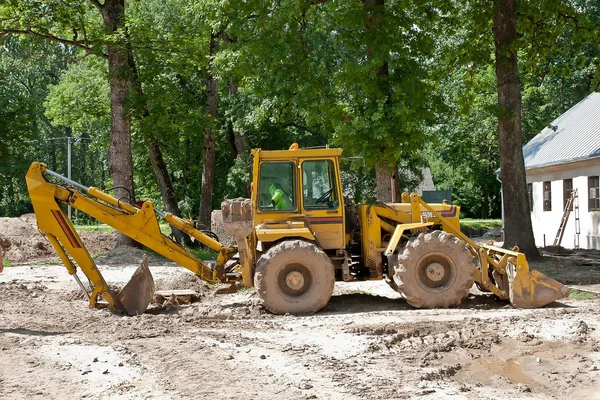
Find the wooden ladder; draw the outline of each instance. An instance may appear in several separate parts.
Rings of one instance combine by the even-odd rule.
[[[577,189],[571,191],[570,199],[567,200],[559,228],[556,235],[553,245],[558,246],[561,244],[565,228],[569,218],[571,210],[576,199],[577,199],[575,210],[575,214],[576,232],[579,232],[579,211]],[[578,240],[580,234],[576,233],[576,248],[578,248]]]
[[[579,204],[578,197],[577,192],[576,194],[577,189],[575,189],[574,208],[575,227],[574,244],[574,248],[579,250],[580,246],[579,240],[580,236],[580,225]]]

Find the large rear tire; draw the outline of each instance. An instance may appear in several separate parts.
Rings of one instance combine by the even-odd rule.
[[[255,288],[265,307],[270,311],[276,314],[298,314],[316,312],[323,308],[328,302],[332,294],[335,281],[335,276],[333,264],[325,253],[314,244],[301,240],[287,240],[272,247],[260,257],[256,265],[254,280]]]
[[[458,239],[454,235],[441,231],[432,231],[434,232],[423,233],[411,239],[402,253],[398,255],[398,263],[394,269],[393,280],[398,289],[404,296],[409,304],[418,308],[445,308],[458,305],[468,296],[470,289],[473,285],[476,268],[473,261],[473,257],[466,247],[464,242]]]

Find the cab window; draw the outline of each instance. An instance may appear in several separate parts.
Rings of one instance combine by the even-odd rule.
[[[294,187],[294,165],[290,162],[268,162],[260,164],[259,193],[259,209],[263,211],[271,211],[296,210]]]
[[[302,166],[304,209],[337,209],[339,204],[337,196],[334,163],[330,160],[319,160],[315,161],[303,161]]]

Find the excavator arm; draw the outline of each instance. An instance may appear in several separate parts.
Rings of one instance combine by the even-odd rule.
[[[97,299],[101,297],[112,312],[123,312],[133,315],[143,312],[151,300],[154,292],[153,280],[146,265],[142,264],[129,284],[118,294],[112,292],[80,238],[71,222],[64,213],[60,205],[68,205],[95,218],[167,258],[190,270],[207,282],[232,282],[241,280],[241,275],[234,273],[225,273],[224,265],[237,251],[237,247],[226,247],[194,227],[192,222],[168,213],[163,213],[155,209],[151,202],[147,201],[139,208],[114,197],[96,188],[84,186],[50,170],[42,163],[34,162],[30,167],[26,179],[29,193],[37,220],[39,230],[45,234],[69,272],[76,280],[82,289],[87,293],[86,289],[77,276],[77,265],[89,280],[93,288],[90,297],[90,307],[95,308],[105,306]],[[157,213],[167,222],[214,250],[219,255],[213,268],[198,258],[160,231]],[[45,174],[60,180],[62,184],[53,183],[46,179]]]

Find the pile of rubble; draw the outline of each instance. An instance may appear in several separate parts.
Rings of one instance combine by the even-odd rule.
[[[48,261],[59,261],[58,257],[51,245],[47,240],[38,230],[35,214],[26,214],[20,217],[14,218],[0,217],[0,246],[2,247],[3,259],[8,261],[13,264],[24,264],[33,262]],[[89,232],[79,232],[81,239],[92,256],[106,252],[114,247],[116,243],[116,234],[98,231],[91,231]]]

